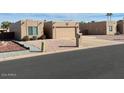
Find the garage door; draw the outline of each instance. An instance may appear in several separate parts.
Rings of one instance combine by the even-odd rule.
[[[56,28],[55,35],[56,39],[74,39],[75,37],[75,28]]]

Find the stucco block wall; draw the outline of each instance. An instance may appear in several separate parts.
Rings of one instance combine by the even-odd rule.
[[[87,23],[79,23],[79,28],[80,32],[84,34],[84,35],[88,35],[88,28],[89,30],[88,25]]]
[[[106,33],[106,22],[97,22],[93,23],[80,23],[79,27],[80,25],[80,31],[85,34],[92,35],[105,35]]]
[[[124,34],[124,21],[122,20],[121,20],[117,22],[117,30],[120,34]]]
[[[116,33],[116,31],[117,23],[114,21],[109,22],[103,21],[102,22],[98,22],[88,23],[80,23],[79,28],[80,28],[80,32],[84,34],[85,35],[111,35]],[[109,26],[112,26],[113,30],[113,31],[110,32],[109,30]]]

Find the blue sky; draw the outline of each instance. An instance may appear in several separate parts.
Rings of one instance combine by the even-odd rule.
[[[87,21],[85,22],[90,21],[99,21],[106,20],[106,16],[105,15],[107,14],[103,13],[0,13],[0,22],[4,21],[8,21],[15,22],[22,19],[27,19],[42,20],[67,20],[82,21]],[[115,20],[119,20],[123,19],[124,15],[124,13],[113,13],[112,19]]]

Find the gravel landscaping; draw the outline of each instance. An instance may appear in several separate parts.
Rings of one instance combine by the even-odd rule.
[[[3,40],[0,44],[0,52],[7,52],[16,51],[27,50],[23,47],[22,47],[19,45],[11,41],[4,41],[3,43]]]

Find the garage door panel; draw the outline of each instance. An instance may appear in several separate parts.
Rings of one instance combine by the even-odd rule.
[[[75,28],[56,28],[56,36],[55,34],[56,38],[57,39],[74,39],[75,37]]]

